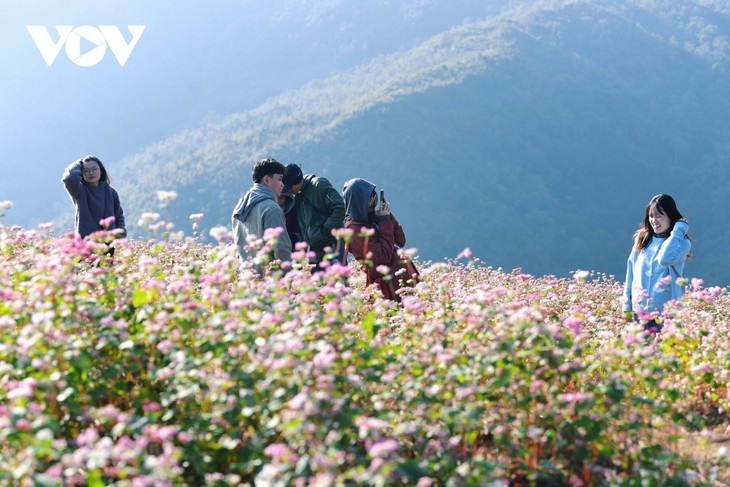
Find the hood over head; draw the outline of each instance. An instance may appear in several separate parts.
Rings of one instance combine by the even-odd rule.
[[[348,180],[344,185],[343,190],[343,196],[345,204],[346,217],[356,221],[366,222],[370,220],[368,208],[368,200],[377,187],[372,183],[364,179],[358,178]]]
[[[239,200],[233,211],[233,217],[242,222],[246,220],[254,206],[264,200],[269,199],[276,201],[276,194],[272,188],[260,183],[254,183],[253,187]]]
[[[289,214],[294,207],[296,202],[295,197],[292,193],[282,191],[279,197],[284,199],[284,203],[279,202],[279,206],[283,209],[284,214]]]

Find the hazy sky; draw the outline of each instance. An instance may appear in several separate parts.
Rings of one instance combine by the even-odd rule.
[[[484,16],[506,2],[494,2],[417,0],[364,2],[331,0],[245,1],[219,0],[211,4],[192,0],[152,2],[146,1],[85,1],[63,2],[39,0],[3,3],[0,7],[0,89],[3,97],[0,136],[3,176],[0,180],[0,200],[12,200],[15,205],[3,223],[30,226],[53,219],[70,204],[59,181],[63,168],[70,162],[86,154],[95,154],[105,161],[113,177],[115,161],[179,131],[197,126],[206,116],[221,116],[254,108],[271,96],[362,63],[378,55],[403,49],[463,21],[465,17]],[[54,44],[60,40],[54,26],[116,26],[128,43],[132,38],[127,25],[146,26],[124,67],[120,66],[106,42],[106,55],[94,66],[83,67],[73,63],[64,44],[49,68],[29,32],[28,25],[44,26]],[[82,37],[79,51],[83,55],[96,46]]]

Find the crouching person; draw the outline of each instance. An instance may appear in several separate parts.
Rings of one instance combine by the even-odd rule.
[[[411,260],[398,255],[398,249],[405,245],[406,239],[403,229],[392,213],[389,204],[385,199],[382,190],[379,206],[376,186],[367,180],[357,178],[346,181],[343,191],[345,206],[345,228],[353,230],[354,234],[347,250],[361,263],[366,274],[366,285],[377,284],[385,298],[394,301],[401,301],[397,291],[402,287],[415,285],[418,279],[418,271]],[[383,266],[387,266],[388,271],[384,273]]]

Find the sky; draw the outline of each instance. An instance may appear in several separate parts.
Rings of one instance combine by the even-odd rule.
[[[66,164],[91,153],[102,159],[113,179],[114,162],[155,142],[200,124],[203,120],[251,109],[284,91],[353,67],[377,56],[407,48],[472,16],[494,13],[505,1],[479,2],[473,1],[405,0],[401,1],[281,0],[270,1],[218,0],[213,4],[193,0],[171,1],[73,1],[30,0],[22,2],[4,2],[0,8],[0,92],[3,98],[0,126],[0,147],[3,153],[0,199],[15,203],[2,223],[30,226],[53,220],[71,206],[59,180]],[[128,44],[133,38],[127,26],[145,26],[124,66],[120,66],[104,37],[99,44],[104,56],[91,66],[79,66],[70,59],[68,42],[62,44],[53,63],[49,67],[26,26],[41,26],[54,44],[61,40],[55,26],[74,26],[69,40],[81,31],[79,53],[83,55],[97,47],[82,34],[102,35],[98,26],[115,26]]]

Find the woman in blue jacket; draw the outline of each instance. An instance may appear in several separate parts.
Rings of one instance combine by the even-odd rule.
[[[660,317],[665,304],[670,301],[680,299],[683,295],[683,287],[676,281],[683,276],[685,263],[690,256],[691,242],[688,234],[688,224],[677,209],[674,199],[666,194],[660,194],[653,197],[647,206],[643,222],[634,235],[634,245],[627,262],[627,271],[623,299],[623,311],[633,315],[634,319],[644,324],[645,329],[659,331],[661,327]]]

